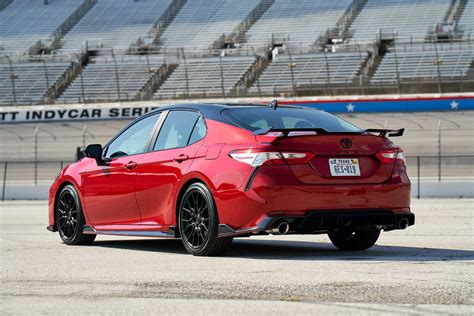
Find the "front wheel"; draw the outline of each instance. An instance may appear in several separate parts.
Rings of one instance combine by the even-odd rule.
[[[83,231],[85,222],[78,194],[73,185],[66,185],[61,191],[56,202],[56,224],[61,238],[64,243],[70,245],[88,245],[92,244],[96,237],[96,235],[83,234]]]
[[[343,250],[365,250],[373,246],[376,242],[380,234],[380,230],[376,229],[369,230],[360,230],[356,231],[340,230],[335,230],[328,233],[328,235],[331,241],[338,249]]]
[[[185,192],[181,200],[178,215],[179,230],[184,247],[189,253],[198,256],[209,256],[222,254],[232,243],[232,237],[218,238],[218,217],[213,198],[211,193],[207,187],[201,183],[193,183]]]

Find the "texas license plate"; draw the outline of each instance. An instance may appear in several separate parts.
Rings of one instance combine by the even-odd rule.
[[[330,159],[329,160],[329,164],[331,175],[332,176],[360,176],[360,171],[358,159],[348,158],[340,159],[336,158],[332,158]]]

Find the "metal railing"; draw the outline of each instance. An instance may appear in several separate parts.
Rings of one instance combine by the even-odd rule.
[[[459,182],[469,182],[474,186],[474,155],[457,155],[455,156],[413,156],[407,157],[407,171],[412,183],[412,189],[416,192],[419,199],[422,195],[424,184]],[[50,185],[61,170],[68,164],[72,163],[72,161],[2,161],[0,165],[1,196],[2,202],[5,198],[5,191],[8,186],[21,186]]]

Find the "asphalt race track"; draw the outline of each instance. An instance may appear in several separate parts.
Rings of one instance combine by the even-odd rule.
[[[168,240],[123,238],[102,236],[90,247],[68,246],[61,244],[58,235],[47,232],[47,202],[6,202],[0,205],[0,258],[1,268],[0,313],[40,313],[75,314],[101,313],[220,314],[269,314],[284,313],[303,314],[325,312],[336,314],[472,314],[474,309],[473,289],[474,279],[473,211],[474,200],[453,199],[449,200],[413,200],[413,209],[417,216],[417,225],[406,230],[384,233],[375,247],[365,252],[340,252],[331,245],[326,236],[271,236],[237,240],[225,257],[194,257],[185,253],[180,241]]]

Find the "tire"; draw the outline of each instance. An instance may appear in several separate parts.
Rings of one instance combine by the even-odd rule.
[[[376,242],[380,234],[380,230],[374,229],[369,230],[363,230],[355,231],[339,230],[331,231],[328,235],[331,241],[338,249],[343,250],[365,250],[371,248]]]
[[[181,199],[178,214],[178,223],[180,235],[184,246],[188,253],[197,256],[214,256],[223,254],[229,248],[232,243],[233,237],[218,238],[218,228],[219,220],[213,197],[208,188],[203,183],[195,183],[188,187]]]
[[[83,234],[85,222],[79,197],[73,185],[66,185],[61,191],[57,199],[55,209],[56,224],[60,236],[63,242],[68,245],[91,245],[94,241],[97,235],[93,234]]]

